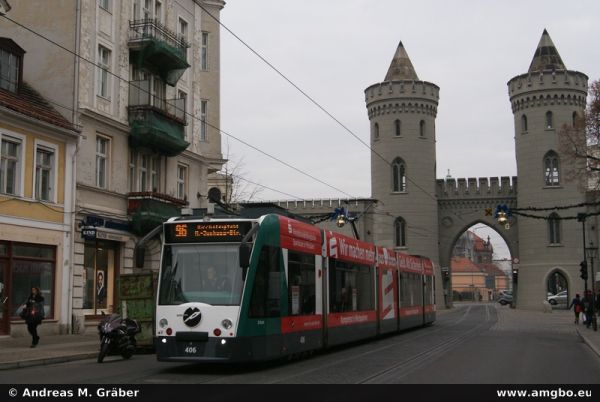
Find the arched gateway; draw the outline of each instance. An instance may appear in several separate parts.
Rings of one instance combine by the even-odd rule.
[[[436,180],[436,120],[440,88],[433,83],[420,80],[402,43],[397,48],[384,80],[366,88],[365,98],[371,130],[371,178],[372,196],[368,199],[347,201],[315,200],[307,203],[287,202],[281,205],[303,215],[318,215],[343,205],[360,218],[358,231],[363,239],[410,254],[426,255],[433,260],[437,269],[436,299],[441,308],[445,290],[451,290],[450,278],[443,281],[442,269],[449,267],[452,249],[457,238],[473,224],[481,222],[497,230],[506,242],[518,271],[517,308],[540,309],[547,297],[549,276],[559,267],[570,295],[580,292],[583,288],[578,272],[583,253],[581,226],[576,220],[561,219],[561,211],[553,211],[551,207],[580,204],[585,201],[585,188],[564,172],[576,168],[574,159],[563,155],[559,142],[560,128],[574,125],[574,116],[581,116],[586,106],[588,76],[579,72],[566,69],[548,33],[544,30],[528,71],[508,81],[508,92],[513,113],[517,177],[452,179]],[[509,229],[499,225],[492,214],[498,205],[506,205],[510,208],[537,208],[539,219],[511,216]],[[584,212],[583,208],[569,210],[569,214]]]

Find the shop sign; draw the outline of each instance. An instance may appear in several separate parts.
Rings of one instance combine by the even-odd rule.
[[[97,236],[97,231],[95,227],[84,226],[81,230],[81,234],[84,240],[95,240]]]

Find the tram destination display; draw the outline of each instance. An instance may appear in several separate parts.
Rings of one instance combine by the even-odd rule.
[[[165,225],[165,243],[190,243],[213,242],[240,242],[252,227],[252,222],[174,222]]]

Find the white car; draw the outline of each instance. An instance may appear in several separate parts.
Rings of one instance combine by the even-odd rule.
[[[547,300],[550,304],[554,306],[559,305],[567,305],[568,301],[568,292],[565,290],[554,295],[548,296]]]

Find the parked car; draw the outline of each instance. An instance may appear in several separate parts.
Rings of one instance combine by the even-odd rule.
[[[513,296],[512,291],[501,291],[500,290],[499,295],[497,302],[504,306],[504,305],[511,304],[513,300]]]
[[[564,290],[554,295],[548,296],[547,300],[550,304],[554,306],[559,305],[566,305],[568,302],[568,295],[567,290]]]

